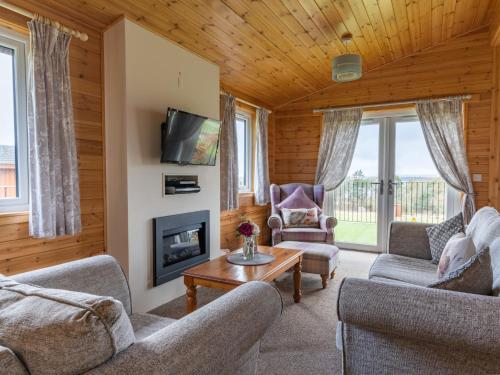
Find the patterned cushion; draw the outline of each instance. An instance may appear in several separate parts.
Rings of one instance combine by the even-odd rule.
[[[439,262],[438,269],[438,277],[441,278],[452,271],[457,269],[473,256],[476,254],[476,249],[473,241],[471,237],[467,236],[463,233],[458,233],[451,237],[446,245]]]
[[[294,209],[282,208],[282,212],[283,220],[285,228],[296,227],[314,227],[318,228],[319,224],[318,213],[317,208],[302,208]]]
[[[438,264],[442,253],[447,243],[452,236],[460,232],[464,232],[464,225],[462,213],[461,213],[439,224],[426,228],[429,239],[430,248],[432,257],[432,261],[434,264]]]
[[[483,295],[491,295],[493,278],[491,268],[491,260],[489,250],[487,247],[476,254],[463,265],[457,269],[445,275],[444,279],[429,285],[429,287],[439,289]]]
[[[31,374],[43,374],[48,373],[60,375],[82,373],[99,365],[130,346],[135,340],[131,324],[122,303],[110,297],[102,297],[88,294],[55,289],[47,289],[27,284],[22,284],[7,278],[1,278],[0,283],[0,342],[17,354]]]
[[[320,212],[320,207],[312,200],[307,196],[302,187],[299,186],[294,192],[276,206],[280,210],[284,208],[292,209],[305,208],[317,208]]]
[[[314,242],[325,242],[327,234],[327,232],[321,229],[313,228],[287,228],[282,230],[282,241],[293,241]]]

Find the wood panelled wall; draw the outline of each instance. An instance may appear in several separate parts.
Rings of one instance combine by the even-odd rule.
[[[296,181],[313,182],[319,144],[321,117],[312,114],[312,109],[333,106],[381,103],[460,94],[474,94],[476,100],[466,104],[465,117],[467,151],[471,173],[482,173],[482,182],[474,182],[478,207],[492,203],[493,185],[496,174],[492,169],[498,145],[490,141],[495,128],[492,123],[493,53],[490,43],[488,30],[485,29],[456,39],[366,73],[361,80],[349,83],[336,84],[313,95],[299,99],[279,108],[276,115],[274,182],[281,183]]]
[[[33,239],[28,236],[28,213],[0,214],[0,273],[13,274],[98,254],[105,251],[104,202],[104,177],[101,94],[101,33],[61,17],[57,14],[51,14],[31,3],[20,0],[18,3],[27,9],[52,18],[68,26],[76,28],[87,33],[90,37],[86,43],[73,38],[70,50],[70,67],[78,154],[83,232],[76,236],[66,236],[54,239]],[[27,35],[27,18],[0,8],[0,25]]]
[[[234,250],[242,247],[242,238],[236,236],[236,229],[243,217],[253,221],[261,228],[261,233],[258,239],[259,244],[267,245],[271,242],[270,231],[267,225],[267,220],[270,213],[270,205],[262,206],[255,205],[253,193],[240,194],[239,203],[239,207],[237,210],[221,212],[221,249],[227,249]],[[268,144],[270,164],[274,157],[274,117],[272,113],[269,118],[269,140]],[[245,110],[252,113],[254,132],[255,135],[255,108],[242,106]],[[270,175],[273,173],[270,165]]]

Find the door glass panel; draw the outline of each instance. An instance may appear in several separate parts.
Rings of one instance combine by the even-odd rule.
[[[326,211],[337,218],[338,223],[335,229],[335,241],[343,243],[369,245],[376,246],[378,242],[377,229],[379,197],[379,135],[380,127],[378,123],[370,122],[361,125],[351,166],[346,179],[339,187],[332,192],[328,193],[325,202]]]
[[[394,167],[393,206],[394,220],[415,222],[438,223],[446,219],[446,185],[444,181],[439,175],[428,150],[420,123],[416,121],[395,121],[395,148]]]

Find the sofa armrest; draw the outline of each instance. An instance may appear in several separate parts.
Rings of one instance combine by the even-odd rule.
[[[279,214],[272,214],[268,219],[268,224],[269,228],[274,229],[282,230],[283,224],[282,220]]]
[[[497,314],[500,309],[500,298],[488,296],[476,295],[414,286],[398,285],[359,279],[348,278],[343,281],[340,287],[338,297],[338,314],[339,320],[348,325],[353,325],[367,330],[388,333],[392,337],[403,337],[420,342],[424,341],[467,350],[500,354],[500,344],[498,340],[500,336],[500,321]]]
[[[50,267],[15,275],[11,278],[21,283],[28,283],[47,288],[61,289],[104,296],[110,296],[122,302],[127,313],[131,314],[131,305],[130,292],[128,284],[124,274],[119,264],[113,257],[106,255],[99,255]]]
[[[337,224],[337,220],[335,217],[324,215],[326,214],[320,214],[319,219],[320,228],[323,230],[327,231],[332,230]]]
[[[261,337],[281,314],[282,304],[279,292],[270,284],[262,282],[250,282],[237,288],[143,340],[138,342],[103,365],[93,370],[89,374],[147,374],[151,375],[180,374],[195,374],[199,375],[210,374],[240,374],[239,369],[251,367],[252,355],[256,355]]]
[[[432,260],[428,236],[426,230],[431,224],[416,223],[408,222],[391,222],[389,229],[388,253],[410,257],[430,260],[431,258]]]

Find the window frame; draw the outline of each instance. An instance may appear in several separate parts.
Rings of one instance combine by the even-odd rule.
[[[236,115],[236,120],[241,120],[245,121],[245,149],[246,161],[245,166],[246,170],[245,177],[245,185],[238,184],[238,189],[239,193],[251,193],[253,190],[252,179],[253,175],[253,171],[252,167],[253,163],[253,141],[252,135],[253,131],[252,127],[252,116],[248,112],[241,110],[237,110]],[[239,170],[238,173],[239,176]]]
[[[0,27],[0,45],[14,50],[14,109],[15,143],[16,175],[16,181],[17,197],[8,199],[0,199],[0,213],[21,212],[28,211],[29,206],[28,153],[27,110],[27,82],[26,78],[27,74],[26,55],[28,44],[27,37]]]

